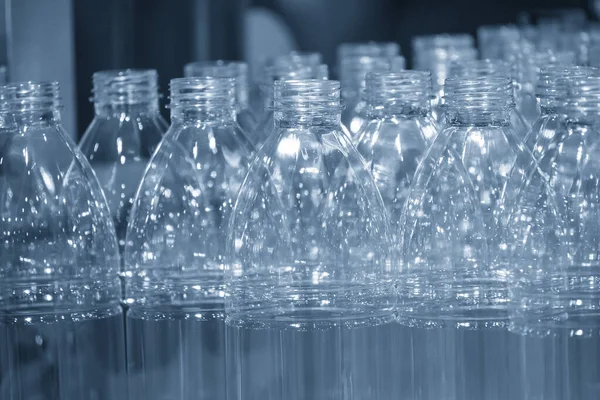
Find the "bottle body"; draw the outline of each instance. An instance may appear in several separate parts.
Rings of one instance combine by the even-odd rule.
[[[9,85],[1,89],[0,153],[3,161],[0,173],[2,241],[7,246],[1,253],[0,305],[2,316],[0,323],[0,368],[2,397],[11,400],[38,398],[45,399],[95,398],[102,399],[127,399],[123,317],[120,305],[119,256],[114,229],[102,191],[89,164],[61,126],[58,108],[58,84],[29,82]]]
[[[512,84],[508,78],[452,78],[447,80],[445,89],[446,123],[421,163],[414,179],[401,225],[409,227],[403,234],[403,270],[400,287],[399,322],[410,330],[413,337],[419,338],[415,343],[415,379],[420,383],[416,390],[424,390],[431,399],[442,397],[474,399],[478,398],[493,399],[516,398],[520,389],[519,338],[508,331],[508,273],[496,260],[500,239],[498,217],[501,195],[515,161],[525,150],[510,122],[512,103]]]
[[[231,398],[361,398],[370,394],[376,397],[384,396],[375,375],[376,356],[370,347],[357,344],[383,334],[393,320],[392,265],[387,262],[389,251],[385,212],[376,188],[359,155],[341,130],[340,115],[339,81],[298,80],[277,82],[275,104],[275,130],[258,152],[238,196],[228,236],[229,258],[227,277],[229,295],[227,305],[228,365],[232,366],[229,377],[242,385],[232,386]]]
[[[237,191],[247,168],[252,146],[235,121],[234,94],[234,80],[225,78],[182,78],[171,81],[172,124],[152,158],[138,190],[127,235],[127,245],[125,253],[127,302],[130,308],[127,315],[128,333],[127,342],[131,398],[168,399],[225,398],[224,310],[223,305],[225,293],[223,277],[225,230]]]
[[[597,77],[573,77],[569,82],[563,110],[564,114],[563,123],[549,136],[537,157],[538,163],[531,163],[520,173],[511,177],[505,196],[509,199],[506,212],[508,260],[513,268],[513,283],[511,293],[511,331],[525,335],[525,350],[526,374],[538,382],[551,382],[546,386],[528,386],[528,395],[552,399],[567,398],[581,399],[598,396],[600,377],[597,361],[599,344],[597,333],[599,328],[595,303],[598,293],[596,289],[599,270],[596,261],[598,230],[594,211],[597,207],[598,167],[596,160],[600,149],[596,129],[599,113],[598,100],[600,83]]]
[[[130,213],[136,191],[151,155],[162,138],[167,126],[158,109],[157,73],[152,70],[126,70],[122,71],[102,71],[94,74],[94,98],[96,114],[83,136],[79,144],[80,149],[89,161],[102,187],[113,217],[121,252],[122,252]]]

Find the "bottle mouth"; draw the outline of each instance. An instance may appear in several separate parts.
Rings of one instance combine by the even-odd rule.
[[[189,77],[185,78],[178,78],[170,80],[170,103],[169,107],[172,109],[179,108],[204,109],[211,108],[217,109],[222,108],[229,109],[234,107],[235,103],[235,79],[231,78],[219,78],[205,77],[201,78],[195,77]]]
[[[600,69],[591,67],[573,66],[554,65],[541,70],[536,87],[536,95],[542,100],[549,99],[562,100],[566,99],[569,80],[584,78],[590,76],[600,76]]]
[[[321,64],[312,66],[293,64],[280,64],[278,65],[265,66],[262,78],[259,83],[259,85],[262,91],[271,93],[274,82],[278,81],[295,80],[308,80],[312,79],[319,80],[328,80],[328,68],[326,64]]]
[[[114,70],[100,71],[93,74],[93,88],[92,92],[93,96],[91,100],[100,105],[132,105],[151,102],[158,100],[158,75],[157,71],[152,69],[144,70],[127,69],[125,70]]]
[[[340,61],[346,58],[369,56],[374,57],[391,57],[400,55],[400,47],[397,43],[391,42],[357,42],[355,43],[343,43],[338,48],[338,58]]]
[[[600,115],[600,76],[590,76],[573,79],[569,79],[566,100],[566,110],[572,114],[577,115],[581,114],[586,115]]]
[[[274,87],[274,104],[275,110],[280,112],[291,111],[297,113],[313,114],[323,112],[337,112],[341,111],[340,93],[340,81],[328,80],[306,79],[308,80],[298,80],[276,81]]]
[[[448,108],[482,109],[508,109],[514,107],[513,90],[512,82],[509,78],[501,77],[477,77],[473,78],[448,78],[445,83],[444,90],[444,97],[445,103]]]
[[[431,77],[431,73],[427,71],[405,70],[404,71],[381,73],[375,72],[368,73],[366,79],[366,96],[367,100],[370,104],[391,105],[395,105],[421,103],[428,103],[432,98]]]
[[[60,108],[59,83],[55,81],[49,82],[40,82],[31,81],[25,82],[10,83],[0,88],[0,111],[8,112],[29,111],[44,111]]]

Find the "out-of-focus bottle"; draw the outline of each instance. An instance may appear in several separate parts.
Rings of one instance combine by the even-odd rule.
[[[507,58],[514,68],[514,77],[517,89],[515,94],[516,108],[523,116],[529,127],[540,117],[540,109],[535,94],[535,89],[541,69],[547,67],[554,65],[570,66],[575,65],[575,52],[544,52],[522,53],[517,52]]]
[[[351,55],[340,60],[340,76],[344,108],[342,112],[342,121],[343,125],[348,131],[352,140],[355,141],[367,122],[367,104],[364,97],[365,79],[368,72],[384,72],[392,70],[396,71],[405,69],[405,58],[401,56],[386,57],[388,56],[371,56],[363,55],[359,56]]]
[[[28,82],[11,84],[0,89],[0,260],[0,398],[10,400],[51,399],[98,399],[102,400],[127,399],[124,319],[120,305],[119,252],[112,219],[101,188],[90,165],[63,128],[60,119],[58,82]]]
[[[389,230],[384,205],[364,162],[341,128],[340,82],[326,80],[298,80],[275,82],[275,129],[254,158],[237,200],[229,230],[227,275],[228,285],[227,310],[228,358],[231,380],[232,398],[243,399],[270,398],[288,399],[387,398],[373,371],[378,368],[376,353],[367,345],[378,331],[393,321],[394,299],[394,265],[391,261]]]
[[[501,239],[497,214],[500,209],[501,195],[516,158],[528,154],[511,124],[511,113],[514,108],[513,87],[510,79],[497,77],[447,78],[445,90],[445,124],[416,172],[406,204],[402,227],[403,262],[400,283],[399,321],[411,329],[414,349],[416,389],[425,400],[442,398],[499,400],[518,397],[520,386],[518,337],[508,332],[508,273],[505,266],[495,263]]]
[[[251,110],[255,116],[256,120],[259,121],[265,112],[264,108],[265,98],[263,91],[261,88],[261,82],[264,82],[264,73],[266,69],[286,66],[290,67],[303,67],[316,68],[320,65],[324,65],[322,54],[315,52],[305,52],[293,51],[287,54],[275,57],[271,57],[266,59],[262,62],[252,68],[253,83],[250,89],[249,104]]]
[[[252,133],[256,127],[257,122],[255,117],[249,106],[249,94],[248,67],[245,62],[227,61],[217,60],[219,61],[213,61],[195,62],[189,63],[184,66],[184,75],[187,77],[203,77],[226,78],[233,78],[236,82],[236,118],[239,125],[245,133]]]
[[[413,65],[415,69],[430,71],[432,75],[433,92],[435,96],[432,102],[432,112],[434,117],[439,124],[443,123],[443,89],[445,81],[448,76],[451,63],[458,60],[464,62],[477,59],[477,50],[474,46],[474,40],[472,36],[464,34],[444,34],[440,35],[417,36],[413,40]]]
[[[483,59],[481,60],[469,60],[462,62],[455,62],[451,64],[450,69],[449,76],[459,78],[488,77],[501,77],[511,79],[513,86],[513,92],[515,99],[517,96],[519,84],[513,79],[516,73],[514,66],[505,61],[497,59],[495,60]],[[523,138],[529,133],[530,125],[519,109],[514,106],[511,110],[511,124],[518,134],[520,138]]]
[[[265,67],[259,86],[262,94],[263,102],[263,111],[257,119],[258,122],[255,129],[249,136],[257,149],[266,141],[274,129],[275,124],[274,119],[273,97],[274,93],[274,82],[281,80],[314,79],[326,80],[328,77],[328,65],[322,64],[311,66],[305,66],[283,62],[283,63]]]
[[[478,47],[481,57],[485,59],[505,59],[507,50],[510,45],[517,43],[522,40],[523,37],[516,26],[512,25],[486,25],[478,27],[477,31],[477,39]]]
[[[225,291],[223,279],[226,228],[238,190],[246,173],[252,150],[251,144],[235,121],[235,80],[226,78],[180,78],[172,80],[170,90],[171,126],[151,159],[137,193],[128,228],[124,257],[125,261],[126,300],[129,307],[127,315],[127,344],[131,399],[224,399],[227,387],[225,380],[224,307]]]
[[[570,80],[579,79],[588,76],[596,76],[600,75],[600,70],[590,67],[564,66],[556,65],[541,69],[536,87],[536,93],[540,110],[540,116],[534,124],[525,139],[525,144],[532,152],[536,160],[539,160],[552,144],[555,139],[558,132],[564,130],[564,125],[567,120],[567,116],[565,107],[567,99],[567,91]]]
[[[96,72],[93,76],[93,97],[95,116],[79,143],[82,153],[87,157],[99,180],[109,205],[116,229],[120,249],[122,253],[130,213],[134,197],[149,159],[167,129],[167,124],[159,112],[158,76],[156,70],[117,70]]]
[[[506,224],[503,248],[509,249],[505,261],[513,275],[511,291],[511,330],[525,335],[523,358],[523,374],[528,383],[525,394],[529,398],[582,400],[600,397],[600,345],[598,309],[600,294],[600,267],[598,263],[600,236],[598,220],[600,205],[600,136],[597,129],[600,118],[600,78],[596,76],[579,78],[569,75],[561,84],[567,86],[566,104],[562,107],[566,116],[557,129],[551,131],[543,150],[538,155],[538,162],[530,162],[525,169],[514,171],[505,192],[505,213],[502,221]]]

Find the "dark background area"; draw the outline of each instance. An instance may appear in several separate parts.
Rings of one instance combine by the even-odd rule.
[[[93,117],[93,107],[89,102],[91,87],[91,74],[97,70],[129,68],[155,68],[159,71],[161,92],[167,94],[169,79],[182,75],[185,62],[215,59],[248,59],[248,38],[253,36],[248,23],[250,13],[262,10],[287,27],[296,49],[321,52],[329,66],[335,66],[335,50],[339,43],[372,40],[398,42],[410,63],[410,38],[415,35],[465,32],[474,34],[478,25],[516,22],[519,12],[531,10],[548,10],[577,7],[585,10],[589,18],[595,19],[591,2],[570,0],[51,0],[0,0],[4,5],[7,37],[6,62],[11,80],[28,80],[55,79],[61,82],[65,104],[65,126],[79,137]],[[270,43],[277,35],[267,33],[257,44],[266,51],[277,51]],[[258,58],[255,45],[252,58]]]

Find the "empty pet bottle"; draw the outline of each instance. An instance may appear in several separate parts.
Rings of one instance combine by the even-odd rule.
[[[248,67],[245,62],[227,61],[220,61],[195,62],[186,64],[184,68],[184,75],[187,77],[203,77],[226,78],[233,78],[236,82],[236,118],[239,125],[246,133],[253,132],[256,126],[256,119],[249,107],[249,96]]]
[[[263,112],[258,119],[256,127],[249,137],[258,149],[270,135],[275,126],[273,105],[274,87],[274,82],[281,80],[312,79],[322,79],[324,80],[328,78],[328,68],[325,64],[321,64],[313,66],[304,66],[285,62],[283,63],[270,66],[264,68],[262,79],[259,84],[261,90],[263,101]]]
[[[250,107],[258,122],[264,114],[265,97],[261,87],[261,82],[264,82],[264,74],[267,69],[277,66],[281,67],[283,65],[299,67],[306,67],[313,68],[323,64],[323,58],[321,54],[316,52],[305,52],[293,51],[287,54],[268,58],[253,68],[253,84],[250,91]]]
[[[150,161],[137,193],[128,228],[124,257],[127,303],[130,307],[127,314],[127,344],[131,398],[136,399],[222,399],[225,395],[225,360],[223,303],[225,296],[223,277],[226,227],[238,189],[245,175],[252,149],[246,136],[237,125],[235,118],[235,80],[227,78],[179,78],[171,81],[170,90],[171,126]]]
[[[400,289],[399,321],[412,329],[415,363],[416,389],[427,399],[476,399],[497,400],[516,397],[519,392],[519,366],[518,339],[508,331],[508,278],[506,268],[495,263],[500,240],[497,218],[502,193],[512,167],[518,156],[527,154],[510,122],[510,116],[514,106],[512,82],[507,77],[447,78],[445,90],[445,125],[418,168],[407,200],[403,222],[403,259]]]
[[[79,143],[80,149],[88,159],[98,178],[106,196],[116,228],[120,251],[123,249],[128,220],[136,191],[149,159],[167,129],[167,124],[159,112],[158,76],[156,70],[119,70],[95,72],[93,76],[93,97],[95,116]]]
[[[457,60],[462,61],[474,60],[477,59],[477,51],[474,46],[474,40],[472,36],[464,34],[443,34],[439,35],[418,36],[414,38],[412,42],[413,50],[413,57],[412,64],[415,69],[431,71],[432,75],[433,92],[435,96],[432,103],[432,112],[434,117],[439,124],[443,123],[443,89],[445,81],[449,74],[450,65]]]
[[[429,72],[417,71],[400,71],[391,73],[368,73],[366,84],[366,96],[368,107],[368,122],[358,141],[357,149],[362,154],[383,198],[392,229],[392,241],[398,250],[401,217],[407,195],[417,167],[437,134],[437,126],[431,114],[431,76]],[[413,383],[412,343],[410,339],[410,333],[399,324],[393,324],[385,331],[381,329],[380,336],[369,345],[372,352],[381,352],[380,362],[387,360],[391,363],[381,369],[373,370],[386,385],[386,395],[390,398],[414,398]],[[392,357],[387,356],[390,352]]]
[[[600,78],[568,76],[562,84],[567,85],[564,122],[546,139],[548,143],[538,157],[539,162],[530,164],[522,171],[513,172],[505,193],[506,225],[504,247],[508,248],[507,265],[512,268],[513,278],[511,293],[511,330],[525,335],[523,362],[527,398],[583,400],[600,397],[600,349],[598,309],[600,272],[598,260],[600,191],[600,137],[597,127],[600,120]]]
[[[352,140],[356,140],[359,134],[364,128],[367,121],[367,105],[364,96],[365,80],[367,72],[381,72],[401,70],[405,68],[405,59],[401,56],[386,57],[378,56],[349,56],[340,60],[340,76],[342,88],[342,94],[344,105],[344,109],[342,113],[342,123],[347,129]]]
[[[377,369],[376,355],[365,343],[381,328],[393,320],[393,264],[390,257],[390,241],[385,209],[375,184],[362,159],[341,128],[340,82],[326,80],[276,81],[275,129],[257,153],[238,196],[229,231],[227,277],[229,294],[227,304],[228,364],[230,368],[232,399],[317,399],[385,398],[373,370]]]
[[[53,82],[12,83],[0,89],[0,261],[0,398],[10,400],[51,399],[64,400],[78,399],[127,400],[124,320],[120,304],[119,255],[113,222],[100,186],[89,163],[61,126],[59,106],[59,86]]]
[[[459,77],[463,78],[474,77],[498,77],[511,78],[513,85],[513,93],[516,99],[518,83],[514,80],[515,70],[508,62],[498,59],[494,60],[486,59],[481,60],[468,60],[463,62],[457,61],[451,64],[449,74],[450,77]],[[529,133],[530,125],[519,109],[515,106],[511,112],[511,123],[521,138],[523,138]]]
[[[599,75],[600,71],[590,67],[583,67],[554,65],[541,70],[536,87],[536,93],[540,110],[540,116],[534,124],[525,139],[525,144],[532,152],[535,159],[539,161],[541,156],[547,151],[552,144],[558,132],[564,130],[564,125],[567,119],[566,107],[567,91],[570,80],[593,75]]]

